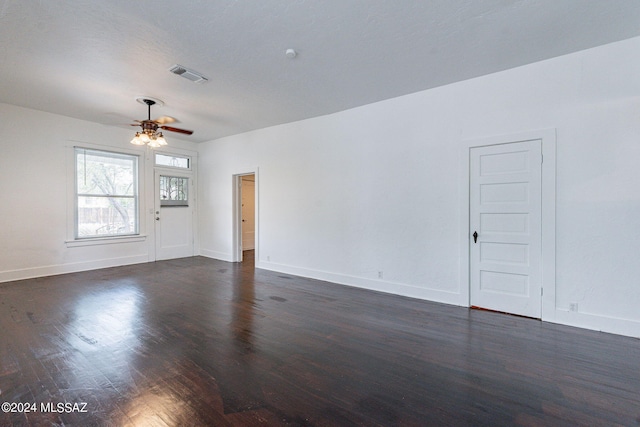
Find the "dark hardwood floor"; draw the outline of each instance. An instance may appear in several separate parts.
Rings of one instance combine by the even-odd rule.
[[[530,425],[640,426],[640,340],[562,326],[507,315],[455,307],[357,289],[255,269],[249,253],[244,264],[234,264],[196,257],[0,284],[0,402],[8,402],[0,413],[1,426],[240,426],[269,425],[329,426]]]

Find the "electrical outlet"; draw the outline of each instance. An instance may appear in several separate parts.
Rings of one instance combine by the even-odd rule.
[[[378,271],[378,277],[379,279],[383,279],[383,271]]]
[[[267,258],[267,262],[270,262],[270,256],[269,255],[265,258]]]
[[[569,311],[576,312],[578,311],[578,304],[577,302],[573,302],[569,304]]]

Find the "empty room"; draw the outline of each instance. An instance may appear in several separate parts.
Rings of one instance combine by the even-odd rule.
[[[637,0],[259,1],[0,1],[0,179],[4,195],[0,215],[0,426],[477,426],[640,425],[640,4]]]

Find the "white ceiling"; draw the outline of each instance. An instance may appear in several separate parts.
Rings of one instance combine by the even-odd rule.
[[[175,126],[194,130],[192,137],[169,133],[166,137],[201,142],[264,127],[322,115],[482,75],[640,35],[640,0],[198,0],[180,1],[156,0],[0,0],[0,102],[36,109],[108,125],[125,126],[135,119],[146,119],[146,107],[135,101],[136,96],[146,95],[164,100],[165,106],[152,108],[152,117],[167,115],[181,119]],[[167,71],[176,63],[203,73],[210,81],[200,86]],[[295,60],[284,56],[287,48],[298,50]]]

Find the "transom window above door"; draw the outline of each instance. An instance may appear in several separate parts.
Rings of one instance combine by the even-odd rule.
[[[163,154],[159,153],[155,153],[155,165],[158,166],[175,168],[184,169],[191,169],[191,160],[189,157],[183,156]]]

